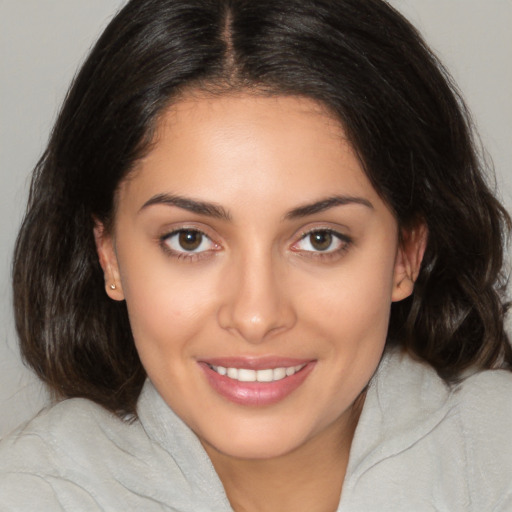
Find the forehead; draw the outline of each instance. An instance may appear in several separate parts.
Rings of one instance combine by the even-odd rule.
[[[120,196],[129,196],[141,204],[154,194],[169,193],[200,197],[206,200],[218,202],[230,202],[238,196],[267,203],[304,202],[311,198],[340,194],[355,195],[365,194],[371,200],[378,197],[366,176],[341,124],[320,104],[310,99],[296,96],[268,96],[245,94],[213,96],[191,94],[174,103],[159,119],[150,151],[138,164],[131,176],[121,185]]]

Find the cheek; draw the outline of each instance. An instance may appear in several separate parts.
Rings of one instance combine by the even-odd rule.
[[[215,310],[213,300],[216,295],[215,283],[204,275],[192,274],[187,268],[182,269],[169,261],[164,257],[152,260],[151,264],[141,258],[137,258],[133,256],[123,261],[121,276],[132,331],[138,351],[142,359],[146,353],[162,354],[168,351],[181,350],[202,329]]]
[[[350,255],[336,271],[330,272],[323,278],[312,276],[308,278],[309,282],[304,288],[311,292],[302,294],[301,300],[303,307],[309,311],[311,318],[322,319],[323,324],[330,329],[347,335],[349,339],[359,340],[366,335],[374,334],[382,337],[386,335],[391,303],[391,297],[393,289],[394,252],[392,247],[385,251],[375,251],[376,256],[369,251],[363,251]]]

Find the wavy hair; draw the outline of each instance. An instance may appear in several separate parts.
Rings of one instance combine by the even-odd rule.
[[[149,151],[154,128],[161,114],[187,90],[199,89],[217,93],[246,90],[267,94],[301,95],[320,102],[340,120],[372,184],[394,213],[401,228],[424,222],[429,230],[428,245],[412,297],[392,306],[388,342],[404,346],[409,352],[431,364],[446,380],[457,379],[466,368],[512,367],[512,352],[504,327],[505,304],[502,271],[505,239],[510,228],[510,219],[486,183],[487,168],[476,152],[469,114],[450,77],[416,31],[401,15],[382,0],[132,0],[112,19],[74,80],[57,120],[47,148],[34,172],[26,214],[17,240],[13,266],[15,319],[24,359],[59,397],[86,397],[120,414],[133,412],[145,375],[134,345],[125,304],[111,301],[104,292],[104,281],[93,239],[94,217],[109,227],[115,212],[115,191],[139,158]]]

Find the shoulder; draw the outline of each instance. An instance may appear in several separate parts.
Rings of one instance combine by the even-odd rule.
[[[506,444],[503,449],[512,449],[512,373],[504,370],[486,370],[468,377],[455,388],[453,396],[457,403],[463,431],[470,443],[475,445],[475,449],[486,446],[497,448],[502,443]]]
[[[22,469],[36,468],[41,461],[46,464],[61,452],[65,454],[70,445],[83,435],[84,431],[88,431],[97,426],[99,417],[104,416],[103,411],[96,405],[84,399],[69,399],[41,411],[30,421],[20,426],[0,442],[0,469],[4,470],[7,461],[11,461],[10,468],[16,467]],[[23,454],[31,454],[30,458],[24,459]],[[16,457],[17,462],[9,459]]]
[[[424,510],[436,502],[441,510],[488,511],[512,511],[512,373],[502,370],[487,370],[474,374],[455,385],[448,384],[426,363],[412,358],[403,351],[387,353],[370,387],[353,442],[349,472],[359,487],[358,499],[373,499],[380,485],[387,500],[397,499],[388,510],[402,510],[402,503],[415,504],[407,510]]]
[[[477,371],[466,377],[456,384],[450,384],[443,380],[431,366],[424,362],[413,358],[405,352],[398,351],[387,354],[382,363],[379,376],[380,394],[387,397],[387,408],[394,409],[398,399],[405,410],[401,412],[406,415],[408,410],[412,411],[414,421],[418,419],[418,412],[424,411],[427,419],[438,409],[443,416],[447,410],[458,413],[466,429],[478,431],[492,425],[496,428],[496,420],[500,425],[512,422],[512,372],[505,370],[489,370]]]
[[[124,437],[129,436],[131,430],[136,428],[91,401],[84,399],[68,399],[42,411],[31,420],[14,431],[0,442],[0,471],[4,471],[9,460],[8,468],[25,471],[34,470],[43,467],[49,470],[58,471],[62,464],[72,458],[75,464],[78,456],[87,454],[90,461],[93,453],[105,448],[105,442],[111,445],[113,440],[122,441]]]
[[[505,370],[496,369],[498,370],[486,370],[478,372],[464,379],[457,387],[457,391],[461,396],[462,402],[468,406],[475,405],[487,407],[491,406],[496,403],[499,403],[510,411],[512,407],[512,402],[510,394],[512,391],[512,372]]]
[[[492,510],[512,510],[512,373],[504,370],[487,370],[478,373],[464,380],[454,391],[454,399],[457,403],[458,415],[460,419],[460,433],[464,440],[468,482],[473,501],[481,501],[482,510],[492,503]]]
[[[94,497],[99,481],[112,482],[111,473],[112,465],[123,461],[131,450],[134,455],[144,442],[144,437],[140,435],[140,427],[137,423],[129,424],[95,404],[85,399],[69,399],[41,412],[33,419],[13,432],[0,442],[0,503],[10,505],[9,510],[30,510],[37,503],[37,510],[101,510]]]
[[[173,413],[168,407],[149,397],[147,387],[139,400],[139,420],[124,421],[91,401],[80,399],[66,400],[42,412],[31,421],[0,442],[0,508],[11,512],[33,510],[44,512],[65,511],[143,510],[147,512],[170,510],[197,512],[211,510],[211,504],[221,504],[214,510],[228,510],[223,489],[199,441],[187,427],[172,419]]]
[[[502,447],[503,450],[512,450],[512,373],[504,370],[486,370],[471,376],[458,385],[454,392],[454,398],[457,402],[463,430],[470,443],[475,445],[474,449],[480,451],[478,447],[491,447],[498,448],[501,443],[507,445]],[[512,465],[512,456],[510,461]],[[512,455],[512,451],[508,452]]]

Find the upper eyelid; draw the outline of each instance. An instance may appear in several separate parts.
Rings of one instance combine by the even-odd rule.
[[[185,227],[174,229],[173,230],[166,232],[160,236],[159,235],[159,239],[163,242],[172,237],[175,236],[181,232],[185,231],[185,232],[189,231],[199,233],[203,236],[207,238],[211,243],[217,246],[220,245],[215,239],[203,230],[197,228]]]
[[[191,224],[187,224],[187,225],[175,227],[170,227],[161,230],[161,233],[158,237],[161,241],[183,231],[192,231],[200,233],[208,238],[213,242],[217,244],[221,243],[216,239],[221,238],[209,234],[210,230]],[[315,232],[328,232],[345,241],[352,241],[352,237],[350,235],[346,234],[335,228],[326,226],[313,226],[309,228],[303,228],[295,232],[295,233],[291,238],[294,243]]]
[[[342,255],[350,250],[354,244],[354,241],[352,237],[339,232],[333,229],[312,228],[312,229],[306,232],[294,242],[290,248],[291,251],[302,257],[327,262],[332,261],[336,261],[343,256]],[[299,247],[293,248],[301,242],[309,235],[319,231],[326,231],[332,233],[339,241],[340,245],[341,246],[333,250],[322,251],[310,250],[301,250]]]
[[[310,254],[312,256],[328,257],[346,250],[353,245],[353,238],[338,231],[331,228],[314,227],[306,231],[303,231],[300,236],[296,237],[294,242],[291,244],[290,249],[294,252],[301,252]],[[295,247],[310,235],[318,232],[328,232],[338,239],[343,246],[333,251],[303,251]]]
[[[158,239],[163,241],[173,235],[183,231],[194,231],[200,233],[217,245],[223,246],[225,239],[214,230],[208,226],[193,221],[191,222],[171,224],[164,226],[159,230],[160,232],[157,236]],[[289,239],[292,245],[310,234],[321,231],[328,232],[345,242],[352,243],[354,239],[350,233],[345,233],[350,229],[346,226],[332,226],[328,224],[307,225],[302,227],[294,232],[294,233]]]
[[[326,232],[330,233],[344,241],[352,241],[352,237],[339,231],[339,230],[329,227],[313,227],[306,230],[301,231],[301,233],[296,241],[301,240],[307,236],[317,232]]]
[[[350,233],[352,230],[349,225],[339,222],[323,219],[325,220],[314,221],[306,223],[301,223],[300,227],[295,230],[295,237],[298,234],[306,234],[311,232],[320,231],[328,231],[342,235],[346,233]]]
[[[207,227],[198,226],[192,223],[187,223],[183,225],[173,226],[164,226],[160,231],[161,234],[157,237],[160,239],[164,239],[169,237],[177,233],[184,231],[192,231],[200,233],[213,241],[217,238],[213,236],[210,232],[212,230],[205,228]]]
[[[204,231],[198,228],[194,227],[179,227],[181,228],[176,228],[166,231],[164,230],[162,237],[169,237],[176,234],[184,231],[188,231],[200,233],[210,238],[208,234]]]
[[[180,227],[169,231],[158,237],[158,244],[162,249],[163,251],[177,260],[192,262],[199,261],[218,251],[221,246],[202,230],[197,228]],[[212,247],[201,251],[196,251],[178,250],[172,247],[168,240],[183,231],[193,231],[199,233],[208,239]]]

